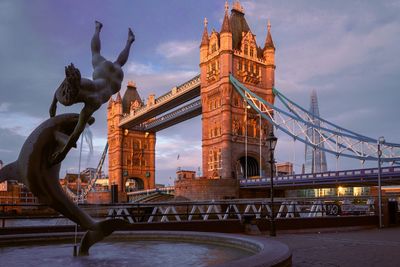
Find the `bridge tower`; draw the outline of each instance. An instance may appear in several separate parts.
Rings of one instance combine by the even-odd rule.
[[[275,49],[271,33],[271,26],[268,20],[267,35],[263,48],[257,45],[256,37],[252,32],[246,21],[244,10],[240,3],[236,0],[229,16],[229,7],[226,2],[223,23],[219,32],[212,30],[209,36],[207,26],[207,20],[204,21],[204,30],[200,47],[200,58],[202,113],[202,148],[203,176],[213,179],[246,178],[257,176],[265,172],[269,173],[268,154],[268,146],[265,142],[271,127],[265,120],[260,123],[259,116],[250,110],[229,82],[229,75],[232,74],[249,89],[269,102],[274,103],[274,96],[272,90],[274,83],[275,63],[274,59]]]
[[[119,124],[124,114],[129,114],[130,110],[135,110],[141,107],[143,103],[138,93],[134,82],[129,82],[123,98],[119,93],[114,101],[111,97],[109,103],[107,110],[108,138],[109,150],[109,179],[110,185],[118,185],[118,198],[122,203],[127,201],[126,193],[130,191],[155,188],[155,151],[156,137],[155,133],[151,133],[140,131],[130,130],[119,127]]]

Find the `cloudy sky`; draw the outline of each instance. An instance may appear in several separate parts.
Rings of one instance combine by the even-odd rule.
[[[90,41],[96,19],[103,22],[102,41],[102,54],[109,59],[115,59],[125,43],[128,27],[132,27],[137,38],[125,69],[124,91],[128,80],[135,80],[143,99],[150,93],[161,95],[174,86],[188,80],[199,72],[199,45],[203,28],[203,18],[208,17],[210,31],[213,27],[219,31],[224,12],[224,0],[208,0],[90,1],[42,1],[0,0],[0,159],[7,163],[15,160],[24,140],[37,125],[48,117],[48,108],[51,102],[53,93],[64,77],[64,66],[72,62],[80,69],[83,76],[91,77]],[[315,89],[318,95],[321,116],[344,127],[374,138],[384,135],[388,141],[400,143],[400,105],[400,1],[242,1],[248,22],[260,46],[265,39],[267,18],[271,19],[273,39],[276,47],[276,87],[287,96],[307,108],[311,90]],[[169,183],[178,166],[195,170],[201,165],[201,118],[199,117],[157,133],[157,183]],[[95,153],[90,160],[86,161],[87,149],[84,144],[83,167],[95,167],[106,142],[106,106],[95,112],[96,122],[91,128],[94,136]],[[297,173],[304,160],[304,145],[294,144],[286,137],[281,135],[277,148],[278,161],[294,161]],[[77,150],[70,153],[63,165],[63,171],[77,172]],[[340,168],[360,167],[358,162],[341,159],[339,163]],[[80,112],[81,106],[65,108],[60,106],[58,112]],[[336,169],[336,163],[329,157],[328,169]]]

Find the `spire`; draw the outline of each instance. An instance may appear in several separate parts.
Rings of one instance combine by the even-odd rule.
[[[272,39],[271,30],[271,26],[270,21],[268,18],[267,29],[267,35],[265,43],[264,49],[268,48],[272,48],[275,49],[275,47]]]
[[[208,23],[207,18],[204,18],[204,29],[202,37],[201,46],[206,45],[210,44],[209,43],[209,39],[208,35],[207,26]]]
[[[220,33],[222,33],[226,32],[231,33],[230,20],[228,14],[229,6],[227,0],[225,3],[225,13],[221,29]]]
[[[117,95],[115,102],[117,103],[121,103],[122,102],[122,98],[121,97],[120,92],[118,92]]]
[[[112,96],[111,96],[108,103],[108,108],[109,110],[112,106],[114,101],[113,100]]]
[[[234,2],[232,10],[239,12],[243,14],[244,14],[244,9],[241,5],[239,1],[238,0]]]

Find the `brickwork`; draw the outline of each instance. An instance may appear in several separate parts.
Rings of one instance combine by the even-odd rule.
[[[118,94],[114,101],[111,97],[107,112],[108,134],[108,139],[109,149],[108,153],[109,159],[109,185],[118,184],[118,197],[121,202],[127,201],[126,192],[127,190],[125,185],[128,180],[133,181],[139,186],[137,189],[150,189],[155,188],[155,151],[156,137],[155,133],[151,133],[120,128],[119,123],[123,116],[123,110],[136,109],[140,107],[141,103],[140,96],[135,92],[136,99],[129,95],[127,97],[127,93],[137,89],[130,83],[123,98]]]
[[[234,179],[217,179],[198,178],[194,179],[183,179],[175,181],[175,197],[181,197],[192,200],[213,200],[235,198],[239,198],[239,185],[238,180]]]
[[[200,50],[200,55],[202,114],[202,153],[203,175],[207,178],[218,178],[227,179],[245,176],[245,161],[240,159],[246,156],[245,149],[247,142],[247,154],[254,166],[252,171],[247,170],[247,175],[256,176],[260,175],[259,168],[261,160],[261,168],[264,172],[269,170],[266,158],[259,156],[268,154],[268,147],[266,143],[266,138],[271,126],[265,121],[260,124],[258,115],[247,107],[239,95],[233,88],[229,81],[229,77],[231,73],[248,88],[269,102],[274,103],[274,97],[273,93],[275,65],[274,59],[275,49],[272,42],[269,24],[267,39],[263,50],[256,43],[255,36],[248,27],[244,15],[243,7],[238,8],[238,4],[232,10],[229,18],[227,8],[221,29],[219,33],[214,30],[208,35],[206,20]]]
[[[110,191],[98,192],[92,191],[88,193],[87,198],[87,203],[90,204],[110,204],[111,202],[111,193]]]

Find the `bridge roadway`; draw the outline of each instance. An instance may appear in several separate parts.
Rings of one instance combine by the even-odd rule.
[[[368,168],[366,169],[361,169],[337,171],[333,171],[321,173],[309,174],[302,174],[282,176],[274,177],[273,181],[274,183],[274,188],[285,189],[319,188],[325,188],[343,186],[376,186],[378,182],[378,168]],[[400,184],[400,166],[394,166],[390,167],[385,167],[381,168],[381,181],[382,185],[396,185]],[[270,187],[270,180],[269,176],[264,178],[258,178],[240,179],[240,188],[263,188]]]
[[[163,115],[152,120],[147,121],[133,128],[137,130],[149,132],[155,132],[160,131],[167,128],[179,123],[190,119],[197,116],[201,115],[202,109],[201,100],[195,100],[189,104],[181,107],[169,113]]]
[[[361,169],[337,171],[311,174],[304,174],[280,176],[274,178],[274,188],[283,189],[299,189],[322,188],[329,188],[341,186],[376,186],[378,182],[378,168],[370,168],[366,169]],[[391,167],[383,167],[381,170],[381,181],[382,185],[400,185],[400,166],[393,166]],[[240,187],[244,189],[269,188],[270,186],[270,177],[258,178],[240,179]],[[135,196],[136,198],[155,193],[165,193],[170,194],[174,192],[174,186],[156,189],[135,191],[126,193],[131,197]]]
[[[155,99],[154,103],[150,103],[123,117],[119,125],[121,127],[127,129],[133,129],[139,125],[158,116],[195,98],[200,96],[200,75],[195,76],[195,77],[179,86],[175,87],[167,93]],[[181,121],[185,120],[182,118],[175,123],[183,122]],[[193,117],[198,113],[193,113],[191,116]],[[186,119],[191,118],[190,116],[185,118]],[[201,104],[200,107],[201,110]]]

